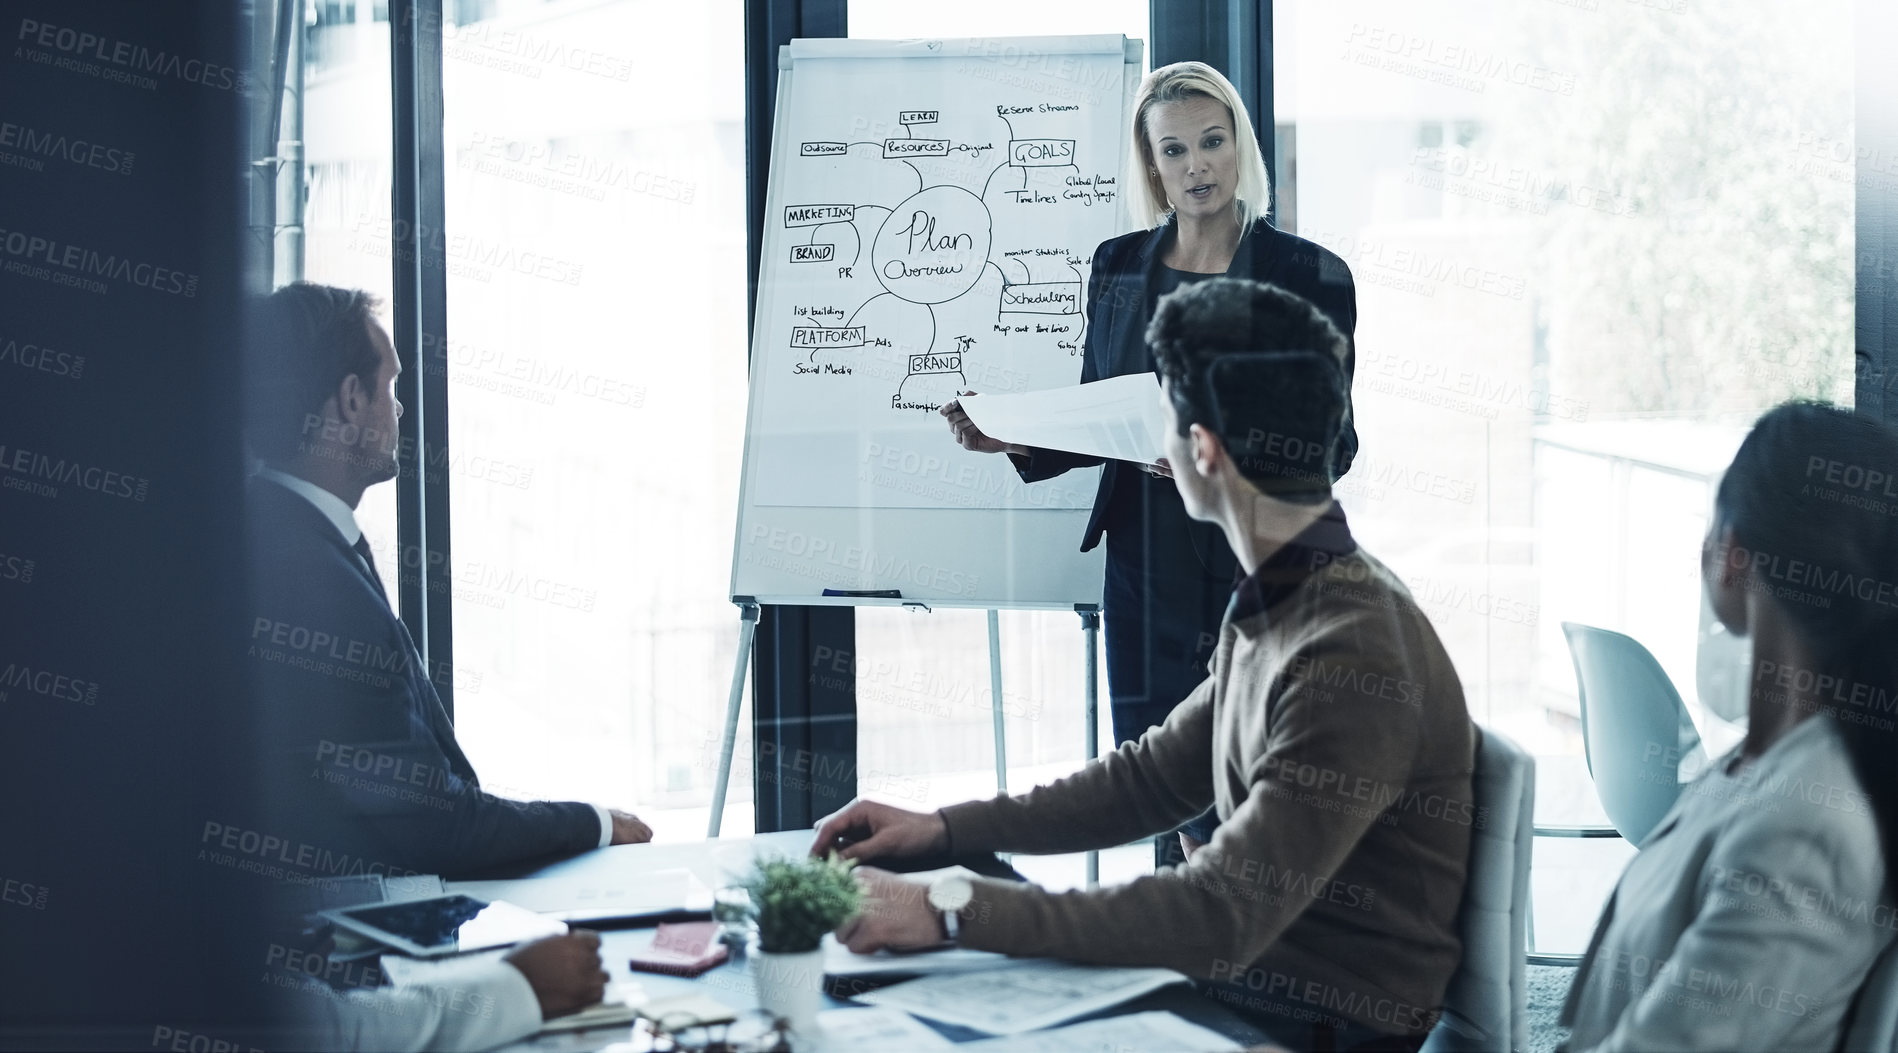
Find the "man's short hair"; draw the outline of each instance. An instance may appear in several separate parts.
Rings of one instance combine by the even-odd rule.
[[[246,438],[253,454],[267,461],[283,461],[297,454],[299,441],[308,438],[307,416],[316,414],[349,375],[358,376],[372,391],[380,364],[379,352],[369,333],[379,301],[368,292],[299,281],[278,290],[257,303],[252,349],[246,360],[244,421]]]
[[[1296,503],[1316,503],[1327,498],[1338,468],[1339,444],[1348,394],[1342,366],[1346,338],[1314,304],[1277,286],[1244,279],[1216,278],[1184,286],[1160,300],[1146,334],[1160,372],[1166,379],[1182,436],[1196,422],[1218,436],[1243,477],[1267,494]]]

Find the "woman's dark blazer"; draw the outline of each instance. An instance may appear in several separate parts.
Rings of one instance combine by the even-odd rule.
[[[1089,282],[1087,323],[1080,383],[1148,371],[1153,367],[1145,343],[1148,283],[1173,230],[1170,220],[1151,230],[1134,232],[1105,241],[1095,250]],[[1340,257],[1319,245],[1281,231],[1262,218],[1240,242],[1227,276],[1269,282],[1312,301],[1346,336],[1344,371],[1348,391],[1354,372],[1355,287],[1349,269]],[[1024,482],[1037,482],[1073,469],[1102,463],[1102,459],[1059,451],[1036,449],[1028,456],[1011,456]],[[1117,472],[1104,470],[1081,550],[1087,551],[1099,543]],[[1337,458],[1337,472],[1341,477],[1352,463],[1358,444],[1348,396]]]

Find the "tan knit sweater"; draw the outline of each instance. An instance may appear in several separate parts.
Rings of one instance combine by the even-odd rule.
[[[1393,1034],[1428,1029],[1462,951],[1455,926],[1465,878],[1472,826],[1484,821],[1471,799],[1474,733],[1457,676],[1435,632],[1400,580],[1378,561],[1354,547],[1267,601],[1263,610],[1225,621],[1210,677],[1159,726],[1074,775],[1026,794],[952,806],[942,811],[955,851],[1070,852],[1113,846],[1169,830],[1215,804],[1221,824],[1213,840],[1183,866],[1117,886],[1056,894],[1031,885],[982,879],[960,930],[964,946],[1094,963],[1169,967]]]

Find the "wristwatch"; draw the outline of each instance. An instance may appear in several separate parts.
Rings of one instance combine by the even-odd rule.
[[[959,943],[959,930],[960,912],[967,908],[973,897],[974,887],[967,873],[959,868],[937,876],[928,887],[927,898],[930,906],[941,913],[948,942]]]

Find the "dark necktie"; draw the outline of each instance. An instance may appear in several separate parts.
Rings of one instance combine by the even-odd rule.
[[[370,576],[377,587],[384,595],[386,600],[386,589],[378,572],[366,536],[360,534],[353,547],[355,552],[359,555],[366,566]]]

